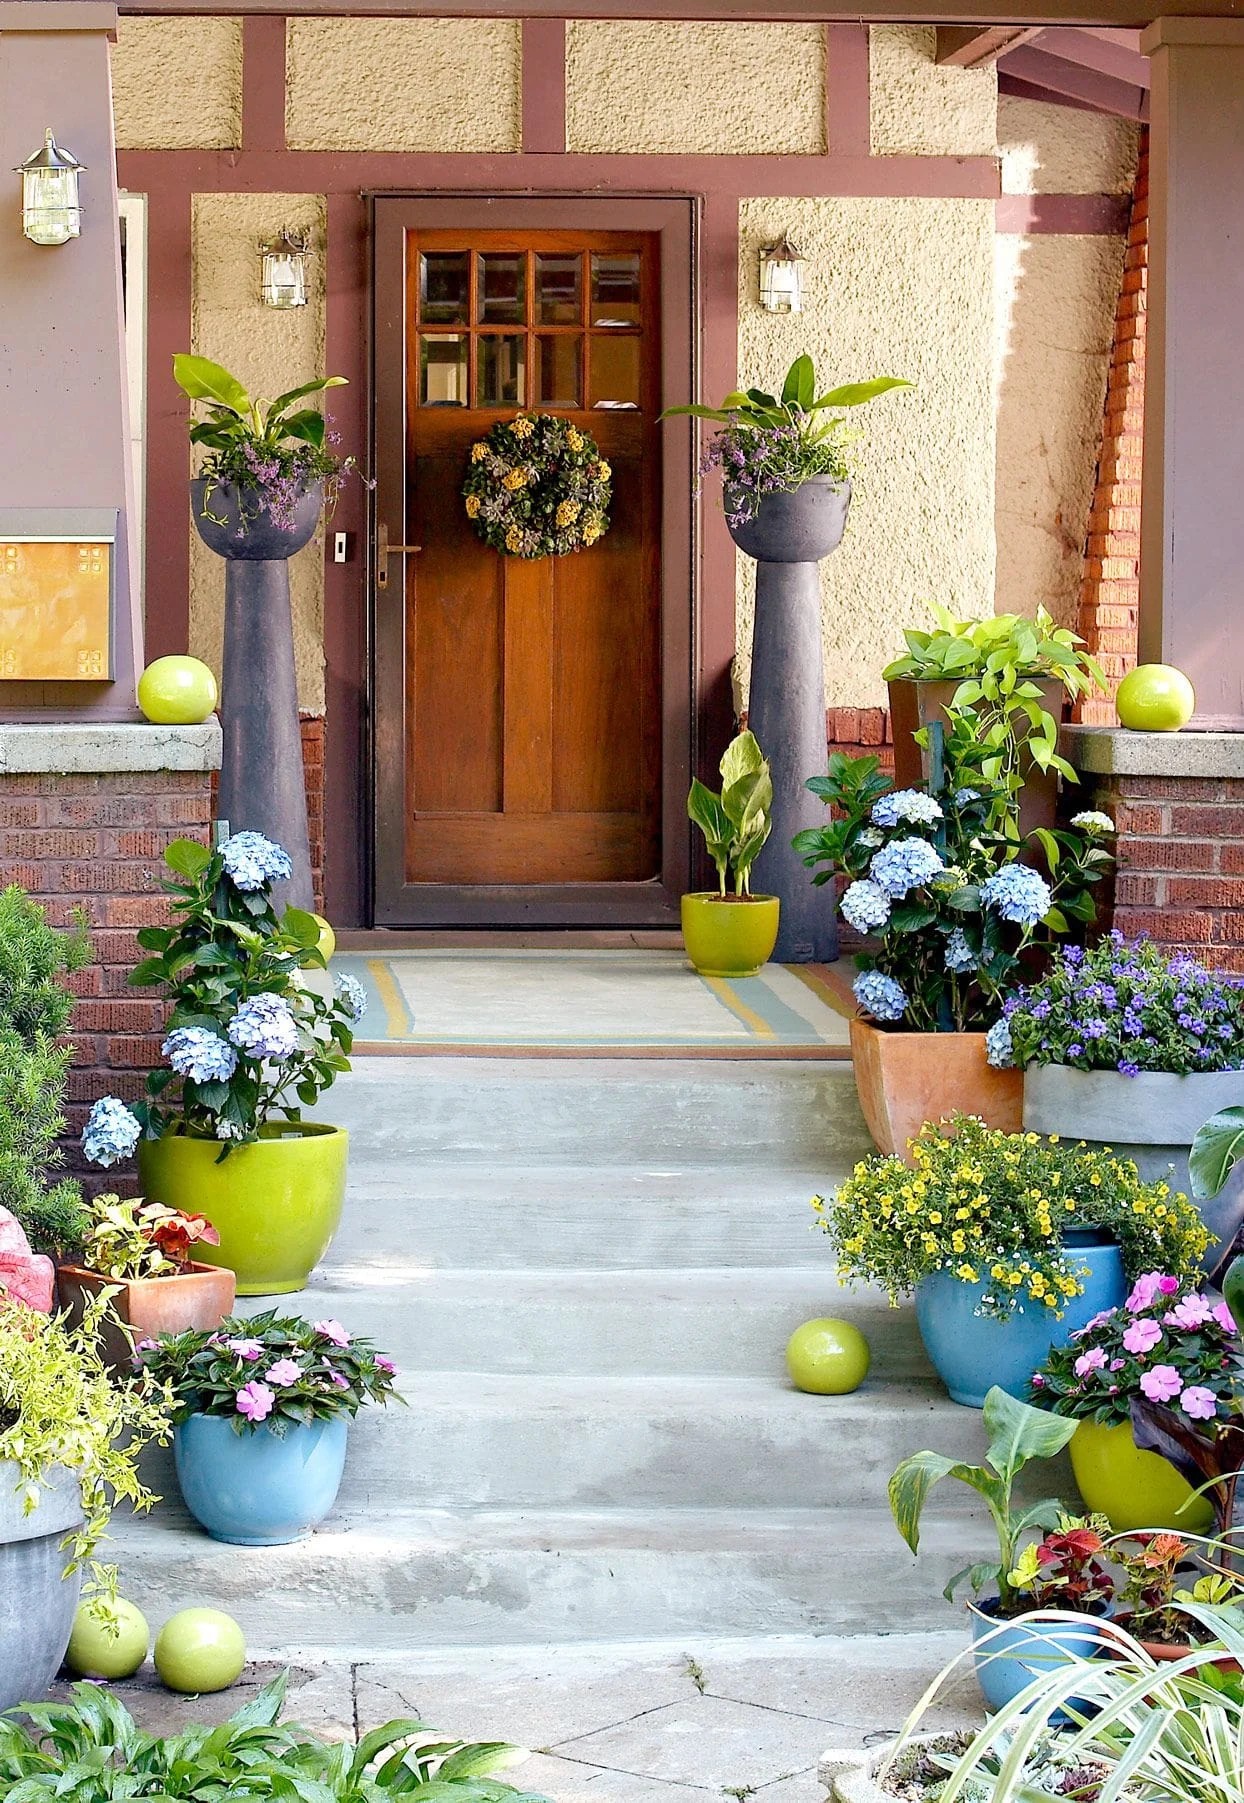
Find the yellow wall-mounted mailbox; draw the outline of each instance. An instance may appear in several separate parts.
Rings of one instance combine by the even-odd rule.
[[[107,681],[113,677],[112,629],[117,517],[114,509],[0,508],[0,680]]]

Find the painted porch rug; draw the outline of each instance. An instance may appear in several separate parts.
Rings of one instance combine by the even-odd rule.
[[[731,980],[700,977],[679,950],[449,949],[337,954],[332,969],[356,976],[367,992],[368,1008],[357,1029],[356,1051],[386,1054],[446,1052],[504,1053],[535,1056],[848,1057],[848,1000],[827,966],[767,966],[754,978]]]

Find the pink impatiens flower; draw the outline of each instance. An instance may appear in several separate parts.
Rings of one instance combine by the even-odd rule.
[[[266,1384],[253,1380],[237,1393],[236,1402],[237,1411],[253,1423],[262,1422],[272,1411],[275,1400],[274,1393]]]
[[[376,1354],[374,1362],[378,1369],[390,1376],[395,1376],[397,1372],[397,1367],[394,1361],[386,1355]]]
[[[1151,1402],[1164,1403],[1178,1396],[1183,1387],[1182,1377],[1173,1366],[1161,1364],[1142,1374],[1139,1381],[1141,1390]]]
[[[1101,1348],[1095,1347],[1080,1355],[1075,1361],[1074,1370],[1076,1375],[1083,1377],[1096,1370],[1104,1369],[1106,1362],[1106,1354]]]
[[[1163,1336],[1161,1327],[1151,1317],[1134,1321],[1124,1332],[1122,1344],[1125,1350],[1132,1355],[1141,1355],[1150,1351],[1162,1341]]]
[[[1217,1415],[1218,1399],[1213,1392],[1202,1386],[1190,1386],[1184,1390],[1179,1407],[1193,1420],[1209,1420]]]
[[[1230,1309],[1225,1301],[1220,1301],[1214,1308],[1212,1312],[1213,1318],[1220,1328],[1229,1335],[1234,1335],[1237,1331],[1235,1322]]]
[[[1189,1330],[1193,1330],[1207,1323],[1212,1317],[1212,1309],[1206,1297],[1197,1291],[1180,1302],[1163,1317],[1165,1323]]]
[[[253,1362],[263,1356],[264,1348],[260,1340],[252,1338],[241,1338],[226,1341],[227,1349],[237,1356],[249,1362]]]
[[[1097,1313],[1074,1337],[1079,1338],[1094,1331],[1111,1319],[1118,1312],[1116,1308],[1111,1308]]]
[[[350,1389],[349,1381],[341,1374],[335,1371],[329,1371],[328,1376],[328,1380],[336,1387],[340,1389]]]
[[[1125,1302],[1125,1306],[1130,1313],[1139,1313],[1151,1306],[1158,1292],[1161,1273],[1151,1272],[1142,1274],[1136,1281]]]
[[[284,1358],[273,1364],[264,1375],[268,1383],[283,1386],[294,1384],[304,1375],[302,1368],[292,1359]]]
[[[339,1348],[347,1348],[351,1343],[351,1338],[339,1321],[332,1318],[318,1321],[313,1324],[315,1332],[326,1338]]]

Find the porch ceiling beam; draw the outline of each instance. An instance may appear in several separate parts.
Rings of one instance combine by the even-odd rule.
[[[1116,34],[1061,27],[1039,30],[1028,38],[1031,47],[1074,65],[1146,90],[1150,84],[1150,59],[1130,44],[1139,34],[1125,33]]]
[[[1004,67],[1000,67],[998,75],[998,90],[1000,95],[1093,112],[1101,112],[1100,107],[1085,100],[1076,99],[1008,74]],[[1136,112],[1113,115],[1141,121],[1147,111],[1138,104]]]
[[[1007,56],[1003,67],[1006,74],[1046,91],[1053,98],[1077,101],[1105,113],[1133,119],[1148,117],[1148,90],[1134,83],[1121,81],[1051,55],[1030,45],[1026,45]]]
[[[1038,33],[1043,28],[1014,26],[974,27],[941,27],[937,29],[936,60],[939,64],[965,68],[977,67],[994,61],[1007,50],[1015,48]]]
[[[955,0],[952,16],[942,0],[812,0],[630,0],[180,0],[178,0],[121,0],[122,15],[274,14],[312,16],[510,17],[616,18],[796,22],[898,22],[949,25],[1067,26],[1136,29],[1160,17],[1227,19],[1239,17],[1239,0],[1034,0],[1026,7],[1014,0]]]

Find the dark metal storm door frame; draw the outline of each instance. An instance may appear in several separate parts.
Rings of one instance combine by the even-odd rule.
[[[372,750],[374,921],[383,926],[666,926],[677,924],[679,897],[690,886],[691,848],[685,801],[693,765],[694,699],[694,455],[690,423],[682,419],[665,425],[660,506],[661,594],[661,873],[657,881],[488,886],[406,881],[405,867],[406,628],[400,525],[405,516],[407,425],[403,383],[378,383],[378,369],[401,369],[407,338],[405,266],[406,232],[419,229],[644,231],[659,237],[661,394],[667,406],[696,393],[695,270],[696,204],[691,197],[449,196],[373,195],[372,449],[376,486],[372,497],[369,587],[372,615]],[[379,586],[378,536],[382,528],[389,543],[386,586]]]

